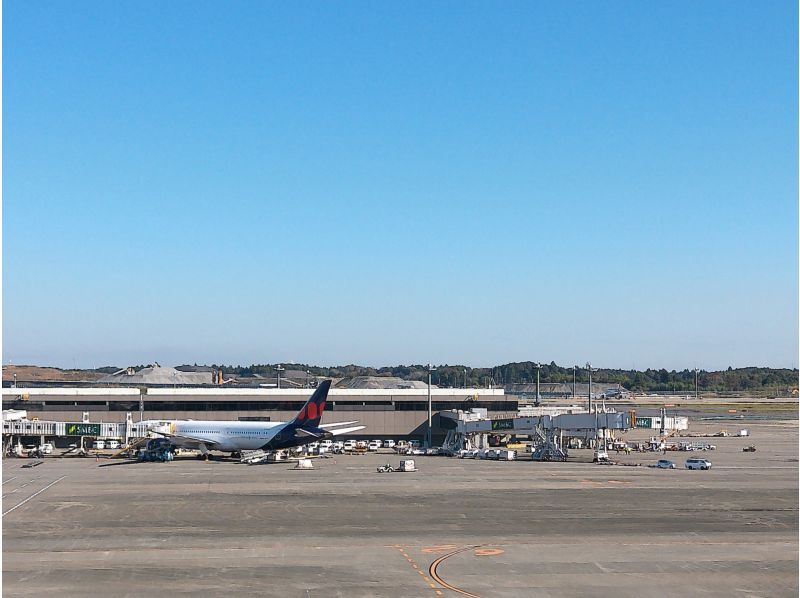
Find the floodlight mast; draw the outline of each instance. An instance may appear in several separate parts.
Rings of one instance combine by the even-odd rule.
[[[592,373],[597,371],[597,369],[593,369],[590,363],[588,361],[586,364],[586,368],[588,371],[589,378],[588,399],[588,403],[589,413],[593,412],[592,411]]]
[[[579,366],[575,365],[573,367],[573,383],[572,392],[573,402],[576,398],[576,374],[578,367]]]
[[[695,375],[695,400],[698,400],[698,379],[699,369],[695,367],[694,371]]]
[[[430,363],[427,365],[428,375],[428,386],[427,390],[428,406],[428,417],[427,440],[427,446],[428,448],[432,447],[432,412],[431,389],[431,383],[432,371],[437,370]]]
[[[533,364],[537,371],[536,388],[536,403],[535,401],[536,406],[539,406],[541,401],[540,388],[540,371],[542,367],[542,364],[537,362],[537,363]]]

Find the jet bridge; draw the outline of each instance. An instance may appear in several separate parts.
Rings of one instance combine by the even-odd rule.
[[[532,457],[537,460],[566,460],[567,451],[564,445],[564,438],[581,438],[585,440],[594,440],[608,437],[610,431],[623,431],[631,428],[631,417],[629,413],[619,412],[604,412],[532,416],[498,419],[485,419],[473,413],[455,410],[438,413],[443,426],[448,429],[443,448],[454,452],[463,449],[488,447],[488,435],[493,434],[507,434],[530,436],[532,443]]]

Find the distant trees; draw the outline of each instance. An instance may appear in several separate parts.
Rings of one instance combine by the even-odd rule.
[[[701,371],[697,374],[700,392],[770,391],[776,394],[786,394],[798,387],[798,370],[748,367],[735,369],[730,367],[722,371]],[[534,383],[536,379],[536,362],[526,361],[505,364],[490,368],[473,368],[462,365],[438,365],[433,375],[433,383],[445,387],[462,387],[466,381],[468,387],[482,387],[489,383],[504,385],[516,383]],[[695,370],[669,371],[663,368],[642,370],[602,369],[592,376],[596,382],[617,383],[630,390],[640,392],[677,391],[689,393],[695,390]],[[409,380],[427,381],[427,370],[424,364],[391,366],[376,368],[352,364],[333,367],[322,367],[305,364],[284,364],[285,368],[307,371],[316,376],[345,377],[366,376],[394,376]],[[573,367],[560,367],[553,362],[541,366],[540,379],[543,383],[571,383],[573,379]],[[274,376],[277,364],[255,364],[248,366],[214,365],[228,374]],[[589,378],[584,368],[577,370],[577,381],[585,383]]]
[[[120,368],[115,366],[104,366],[93,370],[98,373],[108,374],[112,374],[120,370]]]

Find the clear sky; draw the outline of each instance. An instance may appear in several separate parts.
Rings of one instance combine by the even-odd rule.
[[[89,367],[134,364],[308,362],[318,364],[464,363],[477,367],[527,359],[614,367],[705,368],[798,365],[798,297],[797,10],[795,1],[356,2],[15,1],[3,2],[3,363]]]

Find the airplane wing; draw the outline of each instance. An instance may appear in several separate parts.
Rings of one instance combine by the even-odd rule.
[[[367,426],[362,425],[360,426],[356,426],[348,428],[339,428],[331,430],[330,429],[330,433],[334,436],[346,434],[361,430]]]
[[[352,421],[342,422],[330,423],[317,426],[322,429],[332,428],[334,427],[346,425],[355,424],[359,422],[356,420]]]

